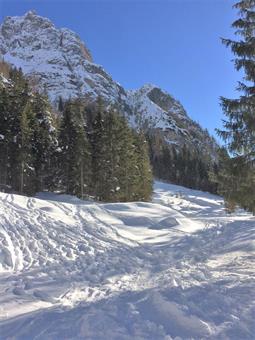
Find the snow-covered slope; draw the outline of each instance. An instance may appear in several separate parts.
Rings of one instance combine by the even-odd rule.
[[[134,123],[138,124],[147,125],[150,127],[160,128],[164,129],[168,127],[176,128],[176,125],[174,119],[171,114],[179,116],[182,120],[189,119],[182,105],[167,93],[156,86],[151,84],[146,84],[141,88],[137,90],[132,90],[128,91],[128,101],[133,110],[131,111],[138,113],[135,118],[137,121]]]
[[[217,158],[216,152],[218,145],[206,130],[202,129],[199,124],[192,120],[188,115],[181,103],[175,99],[168,93],[155,85],[147,84],[137,90],[132,90],[127,92],[128,96],[127,101],[134,115],[130,115],[130,121],[133,126],[139,126],[145,130],[152,130],[160,131],[163,139],[167,144],[177,147],[181,147],[185,144],[190,146],[191,149],[199,150],[207,154],[214,158]]]
[[[255,287],[255,218],[241,211],[231,215],[225,213],[221,198],[205,193],[167,184],[155,182],[153,203],[99,204],[81,201],[69,196],[59,196],[45,193],[33,198],[0,193],[0,339],[138,339],[221,339],[254,339],[255,329],[254,319],[255,307],[254,295]]]

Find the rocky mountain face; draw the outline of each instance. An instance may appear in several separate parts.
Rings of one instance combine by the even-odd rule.
[[[208,131],[201,128],[201,126],[190,118],[181,103],[175,99],[169,94],[155,85],[148,84],[137,90],[132,90],[127,92],[127,101],[131,110],[132,114],[129,119],[132,125],[136,126],[140,126],[143,130],[151,132],[158,136],[158,140],[169,145],[169,147],[179,148],[186,144],[193,150],[199,150],[213,158],[217,158],[216,151],[218,146],[214,139],[209,135]]]
[[[89,50],[75,33],[65,28],[57,29],[49,19],[36,15],[34,11],[30,11],[23,16],[19,17],[6,17],[0,28],[0,55],[4,60],[17,67],[21,67],[24,73],[29,77],[31,82],[36,87],[47,90],[52,103],[61,96],[64,99],[84,95],[90,99],[94,99],[99,95],[113,101],[119,99],[125,92],[104,70],[101,66],[94,64]]]
[[[127,91],[120,85],[100,66],[94,63],[90,52],[86,46],[80,39],[78,35],[66,28],[57,29],[51,21],[38,15],[34,11],[30,11],[23,16],[17,17],[6,17],[0,27],[0,58],[17,67],[21,67],[24,73],[29,79],[31,84],[37,89],[47,92],[52,103],[56,105],[60,96],[64,99],[75,97],[84,97],[87,101],[94,102],[99,95],[106,103],[117,105],[127,117],[132,126],[139,127],[158,135],[160,140],[172,147],[180,147],[186,144],[192,149],[196,149],[216,157],[216,144],[209,134],[190,118],[181,104],[169,94],[158,87],[153,85],[146,85],[137,90]]]

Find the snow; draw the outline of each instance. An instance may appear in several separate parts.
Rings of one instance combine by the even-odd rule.
[[[10,85],[10,81],[7,79],[1,74],[0,75],[0,81],[2,84],[2,85],[6,84]]]
[[[174,130],[177,134],[180,133],[180,128],[176,124],[176,123],[169,112],[173,113],[180,116],[183,121],[187,119],[186,113],[182,105],[178,101],[174,99],[165,91],[155,85],[151,84],[146,84],[140,88],[136,90],[131,90],[127,91],[127,103],[133,110],[137,114],[141,115],[137,117],[130,117],[130,121],[131,125],[135,127],[140,124],[145,124],[151,127],[157,128],[165,130],[170,129]],[[169,98],[172,98],[173,102],[171,106],[167,111],[163,109],[156,103],[151,100],[148,95],[153,89],[159,90],[162,95]]]
[[[33,12],[29,11],[23,16],[6,17],[0,27],[0,57],[9,63],[17,67],[21,67],[23,72],[31,79],[33,84],[41,89],[46,88],[51,101],[56,102],[60,96],[65,99],[82,95],[86,95],[93,101],[99,95],[106,98],[111,102],[115,102],[124,90],[117,84],[112,79],[104,70],[101,66],[94,64],[89,51],[76,33],[66,28],[58,28],[48,19],[40,16]]]
[[[42,193],[33,198],[10,194],[0,193],[0,339],[156,339],[254,339],[255,329],[255,271],[255,217],[240,210],[231,215],[226,213],[221,198],[210,194],[160,182],[155,182],[153,202],[144,202],[100,204],[92,202],[85,202],[71,196]]]

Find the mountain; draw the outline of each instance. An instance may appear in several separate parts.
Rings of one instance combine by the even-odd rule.
[[[66,28],[56,28],[51,21],[38,15],[33,11],[29,11],[24,16],[6,17],[0,27],[0,58],[17,67],[21,67],[24,73],[29,79],[33,87],[47,92],[52,103],[56,106],[60,96],[64,99],[81,96],[88,102],[94,102],[99,95],[106,103],[116,105],[127,117],[131,125],[135,127],[142,127],[145,131],[158,136],[159,142],[175,148],[179,148],[188,145],[191,150],[195,150],[215,159],[218,146],[213,138],[195,122],[190,118],[179,101],[157,86],[149,84],[137,90],[126,91],[123,87],[113,80],[111,76],[99,65],[95,64],[89,50],[76,33]]]
[[[189,117],[182,104],[165,91],[156,86],[151,84],[148,84],[137,90],[132,90],[127,92],[127,101],[133,113],[130,118],[131,125],[140,126],[146,130],[155,130],[160,131],[165,142],[170,146],[177,147],[177,148],[188,144],[193,149],[198,149],[216,158],[216,151],[218,146],[214,139],[209,135],[208,131],[201,128],[199,124],[194,121]]]
[[[33,11],[29,11],[24,16],[18,17],[6,17],[0,28],[0,54],[3,59],[17,67],[21,67],[23,71],[34,85],[47,90],[50,98],[53,102],[61,96],[65,99],[76,96],[85,95],[89,98],[94,99],[99,95],[113,101],[125,96],[125,92],[121,86],[114,82],[101,66],[94,64],[90,52],[84,44],[76,34],[70,30],[65,28],[57,29],[49,19],[39,16]]]

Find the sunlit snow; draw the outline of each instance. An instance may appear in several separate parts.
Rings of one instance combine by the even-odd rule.
[[[0,339],[166,339],[254,339],[255,329],[255,271],[255,218],[241,210],[229,215],[225,211],[222,199],[217,196],[156,181],[152,203],[135,202],[131,203],[100,204],[92,202],[85,202],[71,196],[42,193],[36,198],[0,193]]]

